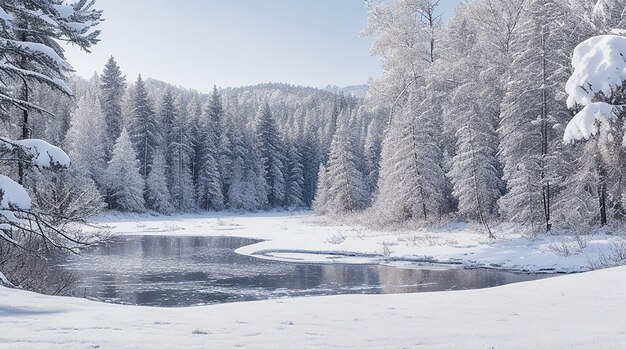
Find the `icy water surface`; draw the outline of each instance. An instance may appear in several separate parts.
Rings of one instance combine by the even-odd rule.
[[[111,244],[86,251],[80,256],[68,256],[54,262],[61,268],[73,272],[78,279],[73,295],[109,302],[140,305],[173,307],[300,296],[348,294],[362,293],[373,294],[406,293],[483,288],[546,277],[541,275],[511,273],[484,269],[447,269],[443,268],[427,269],[405,269],[376,265],[324,264],[300,264],[271,261],[235,254],[234,249],[256,242],[249,239],[230,237],[123,236],[115,238]]]

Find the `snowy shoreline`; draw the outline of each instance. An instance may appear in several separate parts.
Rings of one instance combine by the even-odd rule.
[[[584,237],[583,246],[575,237],[544,235],[531,240],[518,233],[514,233],[514,227],[504,225],[495,229],[498,239],[491,241],[476,227],[463,223],[450,224],[437,227],[392,231],[377,230],[357,225],[333,225],[310,212],[271,212],[269,213],[241,214],[230,213],[188,214],[176,216],[160,216],[121,214],[108,214],[97,219],[94,223],[117,235],[218,236],[233,236],[260,240],[255,243],[239,248],[235,252],[244,255],[287,262],[381,264],[406,267],[437,264],[470,268],[482,268],[525,273],[577,273],[591,270],[590,263],[610,253],[611,245],[618,237],[605,234],[597,234]],[[563,253],[562,249],[570,249],[575,252]]]
[[[244,347],[259,348],[326,347],[349,348],[492,348],[621,348],[626,340],[622,319],[625,312],[626,267],[615,268],[513,284],[486,289],[409,294],[324,296],[245,302],[183,308],[161,308],[107,304],[76,298],[47,296],[0,286],[0,347],[21,348],[169,348]]]
[[[387,348],[415,347],[444,348],[458,347],[471,348],[499,347],[514,348],[620,348],[626,340],[626,334],[620,321],[626,311],[626,266],[483,289],[405,294],[353,295],[287,298],[180,308],[163,308],[110,304],[70,297],[48,296],[0,286],[0,347],[21,348],[73,348],[96,347],[168,348],[175,347],[195,348],[216,347],[288,348],[292,347]],[[238,253],[260,257],[258,253],[273,250],[273,259],[311,263],[321,262],[362,263],[381,261],[378,242],[402,241],[416,232],[381,232],[353,226],[325,226],[311,214],[266,213],[231,216],[217,215],[188,215],[173,217],[110,215],[99,219],[99,225],[105,225],[113,233],[122,235],[235,236],[264,240],[238,249]],[[582,256],[554,257],[539,247],[549,242],[539,238],[532,249],[519,250],[517,237],[488,244],[480,244],[482,234],[466,229],[448,231],[444,240],[432,238],[426,244],[406,246],[401,250],[393,244],[386,259],[413,251],[440,251],[436,258],[445,259],[445,252],[455,248],[475,255],[480,248],[488,249],[483,253],[499,251],[509,257],[531,258],[537,271],[553,262],[564,270],[584,269]],[[584,257],[601,250],[600,237],[589,241]],[[327,251],[329,255],[285,253],[287,246],[297,246],[299,251]],[[336,257],[342,248],[351,251],[373,251],[364,256]],[[478,265],[487,265],[486,254]],[[450,243],[454,238],[455,244],[437,245],[441,241]],[[471,266],[467,258],[462,266]]]

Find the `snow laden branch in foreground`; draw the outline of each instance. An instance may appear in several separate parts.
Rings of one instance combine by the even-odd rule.
[[[598,133],[599,126],[604,125],[608,125],[608,122],[614,121],[616,119],[616,115],[621,109],[621,107],[602,102],[596,102],[586,106],[578,113],[571,120],[566,127],[563,139],[565,143],[572,143],[576,141],[586,140]]]
[[[70,160],[67,154],[63,150],[44,141],[39,139],[12,140],[0,137],[0,150],[4,152],[10,152],[15,154],[16,161],[29,162],[33,164],[44,168],[61,167],[68,167],[70,164]],[[18,243],[5,233],[10,231],[12,226],[23,224],[23,218],[19,218],[16,213],[31,209],[31,200],[26,190],[23,186],[4,175],[0,175],[0,238],[13,243]]]
[[[32,157],[33,164],[46,168],[49,168],[57,166],[62,167],[69,167],[70,163],[70,157],[61,149],[52,145],[45,141],[40,139],[34,139],[12,140],[0,137],[0,147],[8,150],[12,150],[16,149]]]
[[[565,131],[563,141],[567,143],[588,139],[596,135],[601,127],[607,127],[609,122],[615,120],[622,107],[603,102],[597,102],[597,98],[608,98],[614,94],[617,89],[621,88],[626,78],[626,37],[615,35],[602,35],[587,39],[578,45],[573,53],[572,64],[574,71],[566,85],[566,91],[568,95],[567,103],[570,108],[582,106],[582,110],[576,114],[568,124]]]

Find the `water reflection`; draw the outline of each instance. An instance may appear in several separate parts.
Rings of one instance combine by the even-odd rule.
[[[376,265],[312,264],[298,264],[268,261],[236,254],[235,249],[255,242],[254,240],[230,237],[190,237],[135,236],[116,238],[111,244],[93,249],[80,256],[67,256],[55,261],[57,267],[73,272],[79,280],[73,293],[77,296],[118,303],[158,306],[184,306],[294,296],[323,295],[359,293],[405,293],[490,287],[515,282],[535,279],[543,276],[474,269],[405,269]]]

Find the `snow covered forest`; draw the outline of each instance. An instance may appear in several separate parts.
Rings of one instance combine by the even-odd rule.
[[[67,41],[88,51],[98,40],[101,11],[93,9],[94,2],[80,1],[71,7],[60,1],[7,0],[0,3],[0,104],[3,159],[0,185],[3,195],[0,234],[5,243],[29,247],[28,232],[44,238],[44,242],[68,249],[87,238],[66,232],[67,225],[107,209],[128,212],[156,212],[162,214],[224,210],[241,211],[313,208],[319,213],[337,215],[363,210],[378,223],[437,222],[444,218],[479,222],[491,237],[490,221],[514,222],[534,233],[556,229],[588,232],[598,226],[621,223],[626,212],[626,141],[622,107],[625,96],[624,27],[626,2],[622,0],[470,0],[458,6],[445,23],[436,0],[368,1],[368,24],[361,34],[373,37],[372,54],[381,58],[383,77],[370,82],[367,96],[274,83],[238,88],[214,88],[207,94],[147,78],[126,76],[113,57],[89,81],[73,75],[58,41]]]
[[[32,90],[33,99],[51,107],[57,117],[35,116],[30,123],[30,132],[37,137],[49,139],[65,148],[73,162],[71,168],[60,175],[76,179],[67,190],[89,200],[89,206],[134,212],[154,211],[164,213],[230,210],[241,211],[276,209],[300,209],[311,205],[315,192],[319,164],[325,162],[337,118],[350,117],[355,130],[359,130],[359,139],[365,139],[369,128],[372,138],[382,133],[381,112],[372,112],[363,105],[362,99],[315,89],[279,84],[269,84],[233,89],[215,89],[208,95],[140,77],[128,82],[115,60],[111,58],[100,74],[87,81],[79,77],[72,77],[69,82],[75,91],[74,97],[65,97],[46,88]],[[48,175],[43,177],[33,177],[35,187],[53,189],[62,182]],[[50,193],[41,191],[42,200],[51,202]]]

